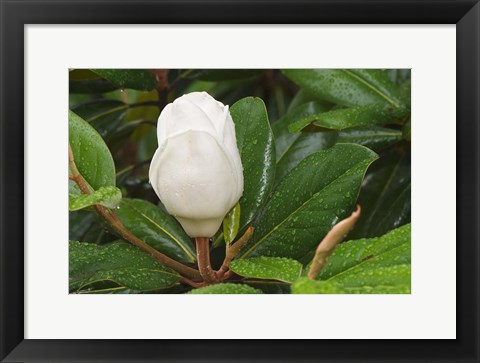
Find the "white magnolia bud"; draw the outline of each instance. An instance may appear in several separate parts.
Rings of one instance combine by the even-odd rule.
[[[243,170],[236,142],[235,129],[228,107],[217,101],[206,92],[194,92],[182,96],[166,106],[160,115],[157,128],[158,146],[150,165],[149,176],[151,185],[169,213],[177,219],[190,237],[211,237],[216,233],[229,210],[238,202],[243,192]]]

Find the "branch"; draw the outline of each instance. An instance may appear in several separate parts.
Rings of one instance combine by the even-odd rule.
[[[201,279],[200,273],[196,270],[168,257],[155,249],[131,233],[120,221],[113,211],[99,205],[93,205],[95,211],[106,221],[113,231],[117,233],[122,238],[133,245],[148,253],[162,264],[184,275],[194,279]],[[82,193],[87,194],[91,193],[89,188],[82,176],[79,172],[74,161],[73,153],[69,145],[69,163],[70,173],[69,178],[75,181]]]
[[[208,237],[195,237],[197,256],[198,267],[199,271],[205,282],[210,283],[216,282],[217,280],[215,273],[211,266],[210,260],[209,241]]]
[[[220,268],[217,272],[217,278],[220,279],[224,278],[228,278],[231,274],[229,276],[225,275],[228,271],[230,262],[235,258],[236,258],[241,249],[245,246],[252,236],[254,231],[254,227],[248,227],[248,228],[242,237],[232,244],[227,244],[226,249],[226,256]]]
[[[195,282],[187,278],[182,276],[180,281],[191,286],[195,288],[198,288],[203,287],[208,285],[205,281],[201,282]]]
[[[357,205],[355,210],[351,216],[341,221],[331,229],[318,246],[309,271],[308,274],[308,279],[315,280],[318,274],[324,267],[328,259],[331,255],[336,247],[346,236],[353,228],[361,213],[361,209],[360,205]]]
[[[168,74],[169,70],[167,69],[152,69],[148,70],[153,74],[154,74],[157,82],[156,88],[159,93],[168,87]]]

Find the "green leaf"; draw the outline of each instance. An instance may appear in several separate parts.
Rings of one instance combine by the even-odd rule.
[[[352,240],[339,244],[325,266],[316,279],[336,281],[343,280],[345,276],[353,276],[358,272],[374,268],[410,264],[411,258],[410,250],[411,232],[411,225],[408,224],[391,231],[381,237]]]
[[[237,234],[239,229],[240,213],[240,205],[238,202],[229,212],[225,217],[223,223],[223,232],[226,244],[230,244],[234,240]]]
[[[187,77],[193,79],[197,79],[205,81],[228,81],[249,78],[255,77],[260,75],[264,70],[252,69],[200,69],[198,70],[193,70],[189,73]]]
[[[134,105],[149,102],[156,102],[158,105],[148,105],[132,107],[129,108],[126,118],[126,121],[129,122],[139,120],[148,120],[156,122],[158,120],[161,109],[158,107],[159,103],[159,95],[158,91],[154,90],[148,92],[144,92],[129,90],[128,92],[133,99],[130,103]]]
[[[410,75],[411,71],[410,69],[388,69],[384,70],[386,71],[388,75],[390,80],[398,85],[401,85],[408,80],[410,80],[411,74]]]
[[[264,103],[260,98],[247,97],[235,103],[230,110],[232,118],[235,124],[237,144],[239,150],[244,171],[244,190],[243,195],[240,200],[241,213],[239,225],[239,231],[245,228],[252,220],[258,210],[265,202],[269,194],[274,181],[275,165],[275,148],[273,137]]]
[[[405,101],[406,104],[410,105],[411,101],[411,81],[412,80],[408,79],[400,86],[400,92]]]
[[[402,140],[402,131],[389,128],[375,126],[369,127],[362,127],[349,129],[339,132],[337,142],[342,143],[356,143],[367,147],[377,152],[382,150]]]
[[[291,134],[288,130],[288,126],[297,119],[322,112],[328,111],[330,107],[318,102],[308,102],[293,108],[283,117],[272,124],[272,129],[274,134],[276,147],[276,156],[277,162],[275,180],[276,184],[292,169],[307,156],[319,151],[329,148],[335,144],[337,136],[336,132],[307,132]]]
[[[121,88],[128,88],[138,90],[148,91],[154,89],[156,86],[156,80],[154,75],[148,71],[143,69],[90,69],[94,72],[117,86]]]
[[[112,91],[118,88],[117,86],[106,80],[101,78],[96,74],[87,69],[76,69],[69,72],[69,93],[74,94],[99,94]]]
[[[408,119],[403,128],[403,136],[405,140],[410,141],[411,141],[411,121],[412,120]]]
[[[195,251],[191,240],[186,234],[178,222],[163,209],[145,200],[124,198],[121,202],[120,207],[116,212],[117,216],[129,231],[142,240],[161,252],[172,258],[187,263],[195,262]]]
[[[381,236],[390,230],[398,227],[410,222],[411,218],[411,167],[410,154],[404,150],[400,149],[395,149],[382,154],[379,160],[374,164],[365,177],[365,181],[359,196],[359,203],[362,207],[362,214],[354,229],[350,234],[352,238],[373,237]]]
[[[389,78],[392,83],[397,83],[398,76],[399,70],[397,69],[387,69],[386,72]]]
[[[291,289],[292,293],[297,294],[411,294],[410,282],[411,276],[411,270],[410,265],[397,265],[390,267],[382,267],[366,271],[358,272],[355,280],[339,281],[313,281],[304,276],[291,285]]]
[[[348,241],[339,245],[329,259],[326,266],[319,274],[317,278],[318,282],[309,283],[305,280],[297,281],[292,287],[292,292],[297,293],[370,293],[374,294],[385,293],[410,293],[411,235],[411,228],[409,224],[392,231],[379,238],[364,239]]]
[[[118,240],[118,237],[111,233],[109,231],[99,216],[91,209],[86,209],[70,212],[69,213],[69,240],[73,240],[93,243],[98,244],[103,244],[117,240]]]
[[[303,160],[308,156],[316,152],[330,148],[336,143],[338,136],[336,132],[320,132],[316,133],[302,133],[281,156],[277,163],[276,174],[276,185],[294,168]]]
[[[69,180],[69,194],[72,195],[81,195],[82,193],[78,186],[73,180]]]
[[[271,198],[254,224],[255,230],[253,237],[240,253],[242,257],[267,256],[287,257],[299,260],[313,251],[316,246],[337,221],[344,219],[353,209],[364,174],[370,163],[376,159],[377,155],[372,151],[362,146],[351,144],[337,144],[332,148],[312,154],[306,158],[284,177],[274,191]]]
[[[272,129],[275,137],[277,156],[276,179],[276,184],[292,169],[301,161],[306,157],[312,153],[326,149],[337,143],[356,143],[367,147],[375,151],[379,151],[401,140],[401,131],[393,129],[375,126],[365,127],[351,128],[338,132],[327,130],[328,131],[306,132],[291,134],[288,130],[288,125],[296,119],[326,111],[330,109],[316,102],[309,102],[294,108],[288,112],[286,116],[272,124]]]
[[[90,286],[87,290],[81,291],[76,292],[76,293],[81,294],[124,294],[137,293],[137,292],[127,288],[119,286],[115,286],[114,282],[113,284],[112,282],[113,287],[100,288],[99,289],[98,284],[92,284],[93,290]]]
[[[146,159],[143,154],[145,148],[143,142],[146,137],[150,137],[150,134],[153,134],[155,143],[155,150],[157,146],[158,148],[156,136],[156,125],[147,123],[143,120],[136,120],[123,123],[118,128],[108,139],[108,144],[113,153],[123,148],[127,142],[137,143],[137,160],[143,160],[150,159],[153,155],[154,151],[148,154]]]
[[[299,131],[311,124],[318,127],[336,130],[343,130],[349,128],[363,126],[368,126],[391,123],[401,120],[408,113],[408,109],[403,107],[399,108],[395,108],[391,106],[377,105],[369,105],[343,109],[339,109],[307,116],[289,125],[289,131],[294,133]]]
[[[116,208],[119,204],[122,198],[121,190],[115,187],[109,186],[111,187],[102,187],[90,194],[83,194],[79,195],[75,194],[69,194],[69,210],[73,211],[85,208],[94,205],[100,205],[104,206],[108,208]]]
[[[128,288],[139,291],[157,290],[169,287],[179,282],[180,278],[178,274],[163,266],[146,253],[124,242],[116,242],[106,245],[101,246],[84,242],[70,241],[69,248],[69,279],[70,291],[83,290],[92,285],[102,282],[112,282],[120,287]]]
[[[192,290],[187,294],[261,294],[262,291],[251,287],[247,285],[230,283],[220,283],[222,284],[217,284],[204,287]]]
[[[291,285],[291,292],[294,294],[345,294],[348,292],[340,286],[336,284],[322,281],[313,281],[306,277],[302,277]]]
[[[291,170],[306,157],[318,151],[321,151],[331,147],[337,143],[355,143],[369,148],[375,151],[379,151],[400,141],[402,137],[401,131],[387,128],[377,127],[367,127],[363,128],[354,128],[338,132],[329,131],[315,132],[305,132],[297,134],[298,135],[290,146],[280,157],[277,162],[276,175],[276,184]]]
[[[300,119],[313,115],[319,114],[323,112],[326,112],[331,108],[319,102],[308,102],[297,106],[288,111],[287,114],[277,121],[272,124],[272,129],[275,139],[275,146],[277,162],[281,159],[283,155],[287,152],[296,139],[301,137],[302,133],[298,133],[294,134],[290,133],[288,129],[289,125]]]
[[[332,108],[333,104],[330,103],[326,101],[319,101],[315,96],[310,93],[306,92],[304,89],[299,89],[295,95],[292,99],[288,107],[287,113],[289,113],[296,108],[304,104],[311,102],[313,102],[321,104],[328,110]]]
[[[115,186],[115,165],[111,154],[107,146],[102,138],[94,128],[73,112],[69,111],[69,141],[74,157],[76,165],[80,173],[90,186],[94,189],[98,189],[105,186]]]
[[[100,99],[83,103],[72,107],[72,111],[74,112],[82,118],[97,130],[104,140],[108,140],[124,120],[129,106],[120,101],[108,99]]]
[[[247,285],[260,290],[265,294],[290,294],[291,290],[290,288],[291,284],[283,282],[272,280],[245,279],[241,282]]]
[[[233,260],[230,265],[230,269],[237,274],[244,277],[275,280],[286,282],[292,282],[299,278],[302,271],[302,264],[299,262],[291,259],[279,257],[269,257],[262,256],[245,259]]]
[[[69,240],[80,240],[89,242],[93,242],[95,241],[85,240],[85,236],[90,230],[94,229],[98,231],[101,229],[103,229],[96,219],[95,213],[88,211],[81,211],[71,212],[69,214]]]
[[[388,75],[385,71],[376,69],[289,69],[282,71],[285,75],[302,88],[308,92],[323,100],[350,107],[376,104],[389,105],[398,108],[402,105],[402,98],[396,85],[389,80]]]

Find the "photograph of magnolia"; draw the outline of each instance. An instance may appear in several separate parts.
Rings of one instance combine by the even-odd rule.
[[[411,294],[411,70],[403,69],[69,69],[69,157],[69,294]]]

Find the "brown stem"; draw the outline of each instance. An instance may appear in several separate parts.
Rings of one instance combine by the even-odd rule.
[[[194,279],[201,279],[201,275],[198,271],[179,262],[161,253],[137,237],[125,228],[125,227],[118,218],[112,211],[107,211],[103,206],[96,205],[95,208],[97,212],[110,226],[115,232],[128,242],[148,253],[162,264],[173,269],[181,274],[188,276]]]
[[[224,280],[228,279],[234,275],[233,271],[231,270],[229,270],[225,272],[221,277],[222,280]]]
[[[179,262],[174,260],[158,251],[128,231],[118,218],[113,211],[99,205],[93,205],[95,210],[109,225],[112,230],[122,238],[128,242],[148,253],[162,264],[182,274],[194,279],[201,280],[201,275],[198,271]],[[70,178],[75,181],[82,193],[87,194],[91,193],[89,188],[85,181],[79,172],[75,164],[72,151],[70,146],[69,151],[69,156]]]
[[[163,90],[168,87],[168,74],[169,70],[167,69],[150,69],[149,71],[153,74],[155,75],[157,83],[157,84],[156,88],[158,92],[164,91]]]
[[[307,277],[312,280],[315,280],[318,274],[324,267],[328,259],[333,252],[335,248],[346,236],[353,228],[361,213],[361,208],[358,204],[355,211],[351,215],[351,216],[343,220],[333,227],[323,239],[318,246],[309,271]]]
[[[195,288],[203,287],[208,285],[207,283],[203,281],[204,282],[195,282],[185,277],[181,277],[181,279],[180,281],[191,286]]]
[[[220,268],[216,273],[218,279],[223,279],[227,278],[225,274],[226,274],[229,268],[229,265],[232,260],[237,257],[237,256],[240,251],[252,237],[254,231],[254,227],[249,227],[246,231],[243,236],[234,243],[226,246],[226,256]]]
[[[196,244],[197,256],[198,268],[203,279],[208,283],[216,282],[217,280],[215,273],[211,266],[210,262],[209,239],[208,237],[196,237],[195,240]]]

